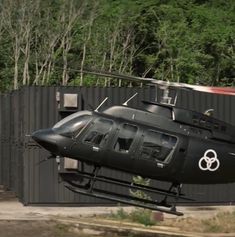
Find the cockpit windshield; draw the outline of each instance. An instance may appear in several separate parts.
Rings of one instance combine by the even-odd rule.
[[[73,114],[63,119],[57,123],[56,123],[52,129],[58,134],[70,137],[74,136],[79,133],[82,129],[91,119],[91,112],[87,111],[82,111]]]

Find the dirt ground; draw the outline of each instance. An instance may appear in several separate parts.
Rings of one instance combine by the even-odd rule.
[[[100,235],[100,232],[92,230],[80,231],[80,228],[74,228],[74,225],[66,224],[60,219],[65,219],[68,217],[76,220],[76,217],[78,220],[81,216],[86,217],[91,217],[108,214],[112,211],[117,210],[117,207],[58,207],[36,206],[23,206],[14,195],[12,192],[3,190],[0,185],[0,237],[89,237],[100,236],[105,237],[105,234]],[[116,237],[115,233],[114,235],[107,237]]]
[[[121,207],[62,207],[28,206],[24,206],[16,199],[12,193],[8,192],[3,192],[0,188],[0,237],[82,237],[93,237],[97,236],[104,237],[118,237],[117,233],[108,234],[105,232],[100,232],[92,229],[92,225],[85,230],[79,227],[79,221],[85,220],[86,223],[91,224],[96,222],[100,218],[108,215],[112,212],[117,212]],[[177,217],[170,215],[164,214],[164,221],[158,224],[157,229],[159,226],[165,230],[169,229],[171,227],[179,230],[190,231],[201,233],[205,232],[216,233],[220,232],[227,233],[235,232],[235,206],[227,206],[223,207],[179,207],[178,210],[184,213],[184,217]],[[125,211],[129,212],[133,210],[133,207],[125,207]],[[124,226],[125,222],[118,222],[117,225],[121,228]],[[136,228],[136,226],[132,227],[129,228]]]
[[[111,234],[105,233],[101,231],[91,230],[82,231],[81,231],[76,228],[72,227],[68,224],[63,224],[59,222],[51,220],[36,220],[30,221],[32,220],[0,220],[0,236],[3,237],[98,237],[96,236],[103,237],[121,237],[116,234]]]
[[[78,237],[78,235],[69,231],[67,226],[60,225],[57,223],[53,221],[25,221],[27,220],[21,221],[14,220],[6,221],[2,220],[1,222],[0,220],[0,236],[3,237],[34,237],[60,237],[64,236],[69,237]]]

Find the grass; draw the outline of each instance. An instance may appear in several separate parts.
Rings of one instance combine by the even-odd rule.
[[[121,220],[127,220],[129,216],[129,215],[126,211],[125,212],[123,208],[119,208],[116,212],[112,212],[110,216],[112,219]]]
[[[156,224],[156,220],[155,222],[152,217],[152,211],[150,210],[137,208],[131,212],[130,215],[130,219],[134,222],[136,222],[142,224],[146,226],[152,226]]]
[[[167,226],[176,227],[177,227],[184,231],[192,232],[209,233],[235,233],[235,211],[233,212],[223,212],[219,213],[213,217],[206,219],[187,218],[171,219],[165,221],[160,224]]]
[[[215,217],[206,220],[202,220],[202,224],[205,232],[220,233],[218,232],[224,233],[228,233],[235,232],[235,212],[225,212],[217,214]]]
[[[177,227],[184,231],[194,232],[217,233],[235,233],[235,211],[233,212],[221,212],[213,217],[206,219],[186,218],[168,219],[160,223],[162,225],[174,227]],[[152,211],[145,209],[140,208],[136,208],[128,214],[123,208],[119,208],[117,212],[111,214],[110,218],[123,221],[128,221],[142,224],[146,226],[152,226],[158,224],[157,222],[153,220],[152,215]]]
[[[187,218],[182,217],[170,218],[166,219],[159,224],[169,227],[175,227],[182,231],[198,233],[235,233],[235,211],[232,212],[221,212],[216,215],[206,219],[189,217]],[[123,222],[128,222],[137,223],[141,224],[145,226],[149,226],[158,225],[159,223],[152,218],[153,214],[151,210],[140,208],[135,208],[130,212],[124,211],[126,210],[120,207],[116,212],[112,212],[109,217],[105,217],[109,219],[119,220]],[[67,225],[56,223],[55,230],[55,236],[61,237],[64,236],[69,237],[73,237],[76,235],[71,228]],[[86,237],[91,236],[85,234],[81,232],[81,237]],[[114,233],[112,236],[116,236]]]
[[[53,234],[49,236],[54,237],[87,237],[94,237],[98,236],[96,234],[94,235],[87,233],[83,233],[83,231],[78,230],[75,228],[71,227],[71,225],[70,224],[66,224],[60,223],[55,222],[55,225],[53,229]],[[112,237],[119,237],[114,234],[115,235],[111,235],[113,236],[108,235],[107,236]],[[106,236],[106,235],[104,235],[104,237]]]
[[[124,220],[129,221],[136,223],[142,224],[146,226],[151,226],[156,224],[156,221],[153,220],[152,215],[152,211],[147,209],[140,208],[136,208],[132,211],[130,213],[126,212],[123,208],[119,208],[116,212],[112,212],[110,216],[112,219],[124,221]]]
[[[182,231],[200,233],[235,233],[235,211],[231,212],[220,212],[216,215],[206,219],[187,217],[189,218],[180,217],[172,218],[168,218],[163,221],[161,221],[159,225],[170,227],[175,227]],[[145,226],[151,226],[159,224],[153,217],[153,213],[151,210],[140,208],[136,208],[129,212],[125,211],[125,209],[120,206],[116,212],[112,212],[109,216],[105,216],[105,218],[122,221],[123,222],[128,222],[137,223],[141,224]],[[55,229],[58,237],[66,236],[73,237],[73,235],[67,235],[72,234],[70,229],[68,229],[68,225],[57,224]],[[82,237],[86,237],[86,235],[82,235]]]
[[[61,223],[56,223],[55,228],[54,226],[54,231],[55,235],[59,237],[66,236],[68,234],[69,230],[69,226]]]

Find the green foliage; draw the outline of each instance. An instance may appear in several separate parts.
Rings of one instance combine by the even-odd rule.
[[[137,197],[138,198],[150,200],[151,199],[144,191],[138,190],[131,190],[130,188],[130,193],[133,197]],[[147,186],[151,185],[150,184],[150,179],[145,179],[140,176],[133,176],[133,183],[136,184]]]
[[[156,224],[156,221],[153,220],[152,215],[152,211],[147,209],[140,208],[136,208],[132,211],[130,213],[126,212],[123,208],[120,208],[116,211],[118,212],[112,212],[110,216],[112,218],[116,220],[125,221],[125,220],[137,223],[142,224],[146,226],[151,226]]]
[[[57,223],[55,226],[54,230],[54,234],[59,237],[66,236],[69,232],[69,226],[61,223]]]
[[[129,218],[131,221],[136,222],[142,224],[146,226],[150,226],[156,224],[152,217],[152,211],[147,209],[140,208],[136,208],[130,213]],[[130,194],[134,197],[136,197],[142,199],[151,200],[150,196],[147,195],[146,192],[139,190],[130,190]],[[151,180],[149,179],[144,179],[143,177],[139,176],[133,176],[133,183],[140,185],[147,186],[149,186]]]
[[[134,222],[136,222],[142,224],[146,226],[151,226],[156,224],[156,223],[152,218],[152,211],[147,209],[137,208],[135,210],[130,213],[130,219]]]
[[[234,51],[234,40],[235,30],[234,31],[235,15],[232,6],[232,0],[229,5],[228,9],[220,8],[214,3],[215,1],[205,4],[197,4],[192,1],[171,1],[166,4],[157,4],[152,8],[147,10],[145,14],[140,16],[138,25],[140,36],[145,35],[147,39],[145,43],[146,51],[142,52],[145,60],[140,60],[140,64],[143,61],[145,66],[142,71],[149,67],[151,76],[167,80],[187,82],[219,85],[223,81],[228,83],[234,79],[234,73],[226,74],[234,70],[234,62],[231,61],[235,54],[230,52],[232,47]],[[155,61],[151,60],[149,64],[148,57],[155,58]]]
[[[220,212],[215,216],[209,219],[206,219],[201,221],[201,225],[203,228],[204,232],[219,233],[230,233],[235,231],[234,220],[235,222],[235,212]]]
[[[123,208],[120,208],[116,211],[118,212],[112,212],[111,214],[111,218],[113,218],[119,220],[124,220],[128,219],[129,215]]]
[[[216,223],[210,222],[212,221],[205,220],[204,222],[203,220],[203,224],[205,225],[204,231],[205,229],[205,232],[214,233],[221,233],[222,231],[222,230],[221,226]]]
[[[47,1],[39,0],[34,1],[28,0],[17,1],[3,0],[0,5],[0,91],[15,89],[22,85],[65,85],[70,84],[81,85],[110,85],[110,81],[103,81],[87,77],[80,81],[80,73],[69,72],[69,68],[92,68],[123,73],[128,73],[140,76],[154,77],[158,79],[191,83],[196,83],[208,85],[234,86],[235,69],[235,1],[231,0],[224,1],[220,0],[145,0],[108,0],[90,1],[62,0],[58,1],[52,0]]]

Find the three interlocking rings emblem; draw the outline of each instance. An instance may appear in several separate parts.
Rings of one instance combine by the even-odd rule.
[[[204,154],[204,156],[200,159],[198,164],[200,169],[204,171],[212,171],[212,172],[217,170],[219,168],[220,164],[220,162],[218,158],[217,157],[217,153],[212,149],[207,150]]]

